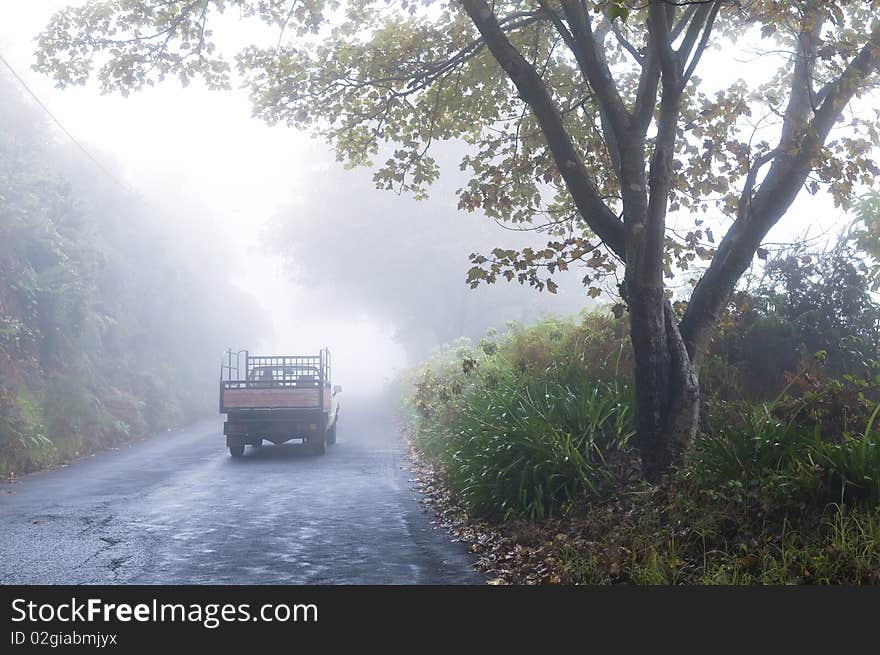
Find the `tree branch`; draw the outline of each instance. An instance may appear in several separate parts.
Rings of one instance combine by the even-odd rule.
[[[682,84],[686,84],[694,72],[708,44],[708,41],[717,15],[720,7],[720,3],[715,3],[712,7],[706,20],[700,41],[682,77]]]
[[[738,204],[738,214],[748,211],[747,205],[751,203],[752,195],[760,169],[778,155],[778,149],[773,149],[754,160],[749,168],[740,197]]]
[[[576,54],[580,53],[578,61],[584,75],[595,93],[601,109],[607,115],[609,124],[615,132],[615,138],[619,144],[627,138],[630,127],[630,116],[622,100],[610,70],[604,58],[600,55],[597,42],[591,26],[589,15],[580,0],[561,0],[561,4],[572,34],[578,46]]]
[[[684,11],[677,24],[672,28],[670,36],[672,41],[675,41],[681,34],[684,29],[689,23],[694,13],[699,6],[695,4],[690,4],[685,11]]]
[[[764,237],[790,207],[808,176],[834,123],[855,94],[863,87],[870,76],[880,70],[880,21],[874,25],[869,39],[826,93],[826,97],[811,120],[803,124],[801,129],[793,132],[792,125],[784,126],[779,145],[774,151],[771,167],[757,192],[751,198],[751,190],[741,198],[736,219],[720,244],[715,256],[694,291],[681,323],[681,330],[692,359],[698,360],[702,357],[719,314],[727,302],[739,278],[751,262]],[[799,99],[789,103],[791,111],[788,122],[793,123],[802,110]],[[793,77],[792,95],[802,92],[794,86],[804,82],[802,67]],[[758,158],[750,170],[751,179],[747,179],[753,186],[758,164],[767,163]]]
[[[670,35],[668,17],[665,4],[662,0],[654,0],[649,7],[648,20],[648,30],[652,37],[652,44],[660,65],[664,86],[673,81],[677,82],[681,73],[682,65],[676,52],[672,47]]]
[[[494,57],[514,84],[520,95],[530,106],[542,130],[559,171],[582,217],[598,237],[618,256],[623,257],[625,252],[623,224],[601,198],[595,183],[589,174],[580,155],[574,147],[557,108],[540,76],[534,68],[511,43],[499,25],[497,18],[484,0],[459,0],[461,5],[485,40]]]
[[[660,112],[648,176],[649,187],[645,247],[646,256],[651,258],[650,265],[655,271],[655,283],[662,285],[662,255],[666,232],[666,220],[669,192],[671,183],[674,148],[677,132],[683,86],[680,77],[680,63],[672,52],[667,11],[660,3],[654,3],[649,9],[648,24],[656,54],[663,68]]]
[[[700,5],[693,15],[691,19],[681,45],[678,49],[676,53],[677,58],[682,69],[684,68],[684,63],[690,56],[696,42],[710,13],[714,10],[717,12],[717,1]]]
[[[804,20],[801,30],[797,37],[797,49],[794,55],[794,64],[789,101],[783,115],[782,142],[788,142],[802,129],[813,108],[813,100],[812,96],[813,86],[812,81],[818,41],[822,25],[822,21],[818,19],[817,12],[813,11],[808,13]],[[812,24],[806,23],[812,19]]]
[[[635,60],[638,64],[643,66],[645,62],[645,58],[631,42],[627,40],[620,30],[615,21],[611,21],[611,30],[618,42]]]
[[[660,78],[661,73],[655,37],[649,29],[647,39],[647,50],[638,85],[635,104],[633,111],[633,125],[640,135],[645,135],[653,117],[656,104]]]
[[[861,87],[865,79],[880,69],[880,20],[873,27],[873,31],[869,40],[825,94],[813,120],[814,127],[823,142],[840,113],[846,105]]]

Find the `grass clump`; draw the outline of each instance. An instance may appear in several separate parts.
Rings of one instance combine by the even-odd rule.
[[[710,405],[704,429],[695,442],[689,461],[680,473],[715,500],[722,497],[742,503],[757,502],[767,509],[804,509],[838,501],[876,506],[880,503],[880,430],[875,426],[880,404],[863,421],[861,430],[842,429],[834,431],[810,414],[815,398],[781,396],[772,402]]]
[[[519,517],[541,519],[563,513],[586,494],[595,494],[609,483],[615,455],[625,450],[633,433],[631,387],[622,373],[629,363],[626,347],[613,320],[590,314],[577,323],[550,319],[525,329],[516,327],[501,337],[491,334],[475,346],[460,344],[436,355],[414,373],[414,391],[408,403],[413,410],[414,441],[426,453],[440,462],[449,486],[470,513],[504,520]]]

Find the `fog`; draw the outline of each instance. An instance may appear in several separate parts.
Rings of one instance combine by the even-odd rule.
[[[188,217],[197,217],[201,235],[190,256],[196,261],[223,252],[235,286],[252,297],[260,334],[228,346],[266,352],[312,352],[327,346],[334,353],[335,379],[350,391],[371,389],[440,344],[462,336],[478,338],[488,326],[503,328],[508,320],[530,321],[544,313],[573,313],[590,305],[576,271],[562,278],[556,297],[506,282],[472,291],[465,286],[468,253],[497,246],[519,246],[530,240],[540,245],[542,235],[510,233],[480,215],[457,212],[455,190],[464,182],[456,167],[460,144],[439,147],[445,171],[428,200],[420,201],[373,188],[370,170],[344,170],[328,146],[288,127],[269,127],[251,117],[250,102],[243,90],[209,91],[196,82],[184,90],[174,79],[126,98],[101,95],[94,84],[60,91],[31,69],[33,40],[56,8],[70,4],[69,0],[43,0],[0,5],[0,51],[63,125],[146,203],[171,210],[178,222],[167,225],[170,240]],[[783,241],[810,228],[815,235],[841,224],[842,214],[826,199],[802,198],[771,234],[770,241]],[[751,65],[717,53],[707,55],[700,72],[717,76],[719,86]],[[229,16],[216,29],[221,46],[233,52],[239,45],[261,37],[259,28],[238,27]],[[82,175],[107,176],[83,155],[80,164]],[[228,321],[237,321],[242,308],[228,306]],[[215,298],[217,304],[233,305],[224,298]]]
[[[175,610],[142,622],[138,605],[105,603],[98,637],[160,641],[164,622],[176,640],[186,628],[201,640],[282,636],[325,601],[255,603],[255,585],[865,584],[880,581],[880,227],[878,1],[836,3],[690,0],[527,3],[253,0],[0,0],[0,585],[73,585],[160,585],[152,606]],[[16,646],[42,637],[82,646],[96,635],[60,620],[69,600],[42,589],[10,637]],[[208,584],[205,603],[190,588],[183,622],[175,588]],[[221,606],[220,599],[236,584],[248,602]],[[387,607],[378,604],[373,627],[387,622]],[[281,588],[268,599],[297,598]]]
[[[522,235],[512,235],[479,216],[456,211],[455,181],[446,176],[428,200],[419,202],[374,188],[369,170],[345,170],[326,145],[287,127],[269,127],[250,116],[250,103],[243,91],[208,91],[195,83],[185,90],[174,80],[126,98],[101,95],[93,85],[59,91],[45,78],[30,70],[34,36],[44,27],[54,9],[71,3],[50,0],[0,7],[0,51],[59,121],[121,180],[153,206],[184,208],[184,214],[203,212],[209,219],[205,241],[228,241],[237,286],[254,297],[265,336],[230,347],[258,352],[313,352],[327,346],[333,354],[335,379],[352,391],[366,391],[378,381],[392,379],[410,360],[457,336],[477,337],[489,326],[503,327],[507,321],[532,319],[544,312],[572,313],[588,305],[574,279],[554,299],[517,285],[469,291],[464,282],[470,251],[524,242]],[[381,245],[375,240],[353,261],[360,232],[349,228],[374,225],[381,236]],[[455,326],[436,331],[423,307],[456,313]],[[432,240],[426,256],[413,250],[421,230],[431,228]],[[383,266],[398,253],[416,255],[405,260],[410,268],[392,267],[383,281]],[[323,269],[318,276],[303,270],[296,260],[313,263],[320,258]],[[83,155],[82,174],[107,175]],[[317,242],[325,238],[343,246],[345,257],[334,255],[332,246]],[[282,233],[290,251],[279,248],[276,235]],[[455,304],[450,308],[437,304],[438,296]],[[296,238],[301,229],[314,242]],[[430,255],[444,255],[442,261],[431,261]],[[369,278],[373,293],[361,283]]]

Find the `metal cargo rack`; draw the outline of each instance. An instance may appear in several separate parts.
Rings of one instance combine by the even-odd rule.
[[[229,349],[224,355],[221,365],[221,409],[222,407],[222,392],[226,389],[329,389],[331,384],[331,356],[328,349],[321,349],[317,355],[252,355],[246,350],[235,352]],[[319,393],[319,407],[324,410],[324,393]]]

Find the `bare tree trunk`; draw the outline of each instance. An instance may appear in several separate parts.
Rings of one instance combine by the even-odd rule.
[[[698,426],[700,396],[697,369],[689,356],[668,302],[663,300],[661,295],[660,300],[649,304],[655,307],[659,306],[659,311],[643,311],[647,304],[641,299],[631,305],[631,337],[634,355],[634,369],[636,428],[636,446],[641,456],[644,474],[649,481],[656,481],[664,471],[680,459],[695,436]]]
[[[675,319],[670,303],[666,301],[664,305],[664,312],[666,323],[667,348],[669,349],[671,370],[667,412],[664,423],[665,441],[672,457],[672,462],[680,461],[681,457],[693,441],[699,426],[700,393],[699,382],[699,362],[701,358],[692,358],[689,354],[684,340]]]

